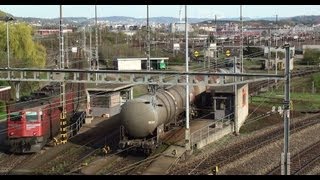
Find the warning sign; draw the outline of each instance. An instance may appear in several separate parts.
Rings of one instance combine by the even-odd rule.
[[[197,51],[195,51],[194,54],[195,57],[198,57],[199,56],[199,52]]]
[[[227,50],[226,52],[226,56],[229,57],[231,54],[230,50]]]

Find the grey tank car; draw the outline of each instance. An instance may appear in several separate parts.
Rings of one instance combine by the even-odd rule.
[[[179,119],[185,110],[186,90],[184,86],[174,86],[164,89],[159,89],[152,95],[150,94],[141,96],[135,99],[130,100],[123,104],[120,112],[121,128],[121,133],[119,147],[123,149],[133,146],[131,149],[140,150],[148,154],[158,146],[160,136],[165,130],[167,126],[173,121]],[[196,82],[197,86],[190,86],[189,93],[191,105],[196,100],[197,96],[207,90],[202,77],[196,77],[192,80]],[[215,83],[221,83],[230,82],[234,79],[229,77],[214,76],[209,79]],[[218,72],[228,73],[233,73],[233,68],[219,68]],[[236,72],[239,72],[238,67]]]

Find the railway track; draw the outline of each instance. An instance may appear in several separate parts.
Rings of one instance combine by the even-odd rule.
[[[124,150],[119,150],[116,152],[112,152],[105,157],[105,158],[109,160],[102,160],[109,163],[105,163],[105,167],[101,169],[101,165],[96,166],[92,165],[89,169],[90,169],[94,168],[96,170],[91,171],[89,170],[89,173],[86,169],[84,173],[92,174],[90,173],[97,174],[112,174],[125,175],[140,174],[155,160],[156,160],[167,147],[163,146],[159,151],[159,149],[150,156],[146,157],[144,154],[140,154],[130,155],[126,152],[131,148],[135,148],[133,147],[129,147],[128,149]],[[169,140],[174,141],[174,139],[178,139],[180,138],[175,136],[176,133],[166,134],[163,142],[165,143]],[[182,130],[179,128],[174,130],[179,131]],[[180,131],[178,134],[181,135]]]
[[[320,150],[319,152],[320,146],[320,141],[317,142],[298,153],[291,158],[289,159],[291,160],[290,169],[291,174],[296,175],[302,174],[311,167],[313,167],[314,164],[320,160]],[[278,166],[268,173],[270,175],[280,175],[281,173],[281,166]]]
[[[217,166],[221,168],[226,164],[230,163],[237,159],[262,147],[279,139],[283,136],[283,126],[281,126],[271,131],[261,135],[255,138],[251,138],[244,142],[240,142],[232,146],[219,151],[215,153],[209,154],[207,156],[197,159],[190,163],[185,164],[171,169],[169,174],[207,174],[210,172],[210,168]],[[319,122],[319,113],[311,118],[291,124],[289,128],[295,128],[291,131],[294,133],[299,131],[305,128],[313,125]]]
[[[86,150],[82,152],[76,157],[71,159],[70,159],[72,163],[66,167],[65,168],[66,172],[65,174],[75,173],[81,169],[81,167],[79,167],[83,161],[84,161],[96,153],[99,153],[106,144],[110,147],[111,151],[112,152],[116,150],[117,148],[119,138],[119,134],[120,134],[119,130],[116,130],[105,136],[105,138],[98,137],[93,139],[90,143],[93,143],[89,146],[92,148],[85,148],[88,144],[82,146],[79,148],[83,148]]]
[[[109,144],[110,145],[114,144],[117,139],[116,135],[117,136],[119,136],[119,130],[114,130],[113,132],[106,136],[101,134],[102,135],[91,136],[91,138],[90,139],[86,139],[82,142],[86,142],[85,143],[79,146],[80,145],[70,145],[70,148],[69,148],[47,163],[43,164],[42,165],[37,171],[42,173],[40,174],[64,174],[69,173],[75,171],[81,163],[82,162],[99,151],[105,144]],[[114,146],[109,146],[112,147]]]
[[[109,145],[110,139],[116,142],[117,138],[114,134],[119,135],[119,133],[111,133],[117,130],[119,131],[117,118],[112,119],[108,119],[107,121],[104,120],[105,118],[100,119],[101,123],[103,123],[98,126],[88,129],[89,130],[84,129],[85,132],[80,133],[73,137],[65,144],[44,150],[44,153],[38,154],[36,158],[24,161],[14,168],[17,171],[22,170],[28,170],[28,174],[63,174],[68,172],[71,170],[84,160],[91,155],[95,155],[98,151],[105,143]],[[107,135],[109,131],[109,135],[105,136]],[[109,136],[112,135],[112,137]]]
[[[270,80],[266,80],[250,83],[249,90],[249,94],[254,94],[258,92],[263,88],[269,87],[271,86],[275,86],[275,80],[271,79]],[[302,68],[304,69],[299,69],[295,71],[291,72],[291,78],[295,77],[299,77],[314,73],[319,72],[320,70],[319,68]]]
[[[160,157],[161,153],[157,153],[157,154],[147,157],[139,156],[126,155],[122,155],[122,157],[117,159],[116,161],[112,162],[111,167],[106,170],[104,170],[105,174],[110,175],[134,175],[141,174],[143,170],[147,167],[155,160],[159,157]]]
[[[35,155],[36,154],[21,155],[11,154],[9,155],[4,155],[7,157],[3,157],[3,155],[0,162],[0,174],[5,174],[3,175],[10,174],[12,170],[19,165],[19,164],[28,159],[32,159]]]

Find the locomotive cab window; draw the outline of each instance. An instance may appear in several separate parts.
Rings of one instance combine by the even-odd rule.
[[[39,120],[38,119],[38,115],[37,112],[26,112],[26,120],[30,122],[35,121]]]
[[[10,113],[9,117],[10,115],[10,121],[21,121],[21,114],[18,112],[12,112],[14,113]]]

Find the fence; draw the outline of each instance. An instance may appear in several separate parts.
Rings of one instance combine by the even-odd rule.
[[[222,126],[222,128],[226,126],[230,124],[231,118],[234,113],[232,113],[220,119],[216,120],[215,121],[200,129],[196,131],[191,134],[191,147],[193,148],[197,142],[201,141],[201,140],[209,137],[210,135],[215,133],[221,129],[221,128],[217,128],[217,124],[220,123]]]
[[[78,130],[79,131],[83,124],[86,116],[86,113],[84,112],[80,112],[80,114],[76,121],[73,124],[69,125],[68,130],[68,132],[67,133],[69,138],[77,134]]]

